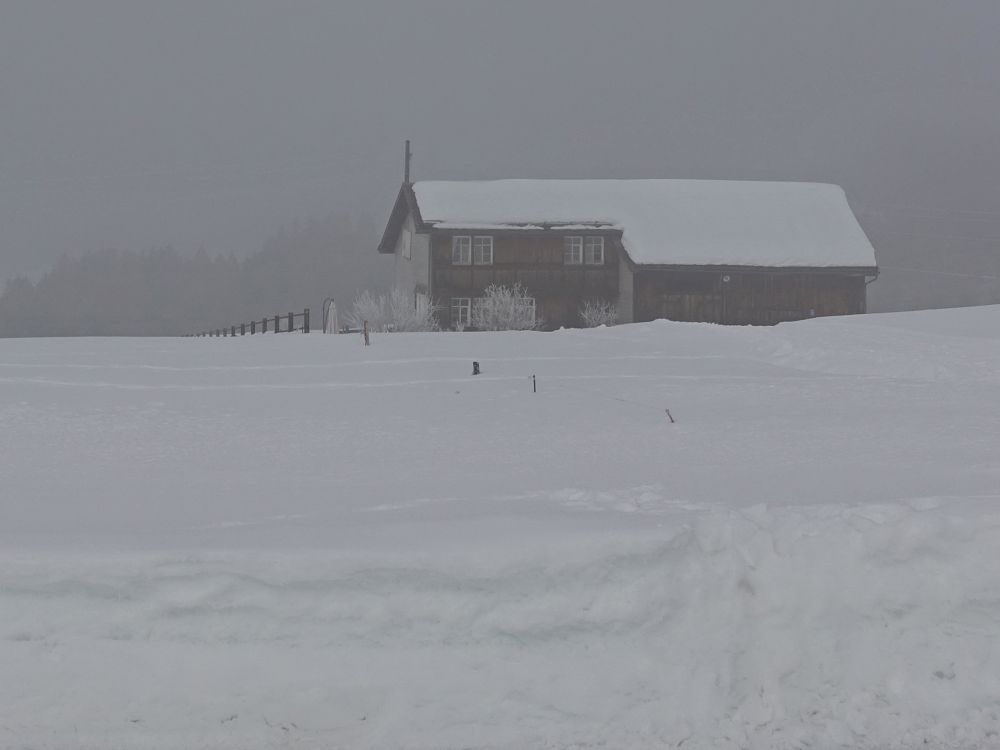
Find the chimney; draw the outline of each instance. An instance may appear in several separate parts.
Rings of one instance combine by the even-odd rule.
[[[408,185],[411,183],[410,178],[410,168],[412,155],[410,145],[410,140],[405,140],[405,156],[404,179],[404,184]]]

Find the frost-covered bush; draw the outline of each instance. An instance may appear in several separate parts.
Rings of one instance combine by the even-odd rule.
[[[517,283],[512,286],[494,285],[487,287],[483,297],[475,300],[471,313],[471,325],[477,329],[487,331],[512,330],[529,330],[538,327],[542,322],[536,318],[535,299],[529,295],[523,285]]]
[[[589,328],[604,326],[614,326],[617,322],[617,308],[615,304],[606,300],[594,299],[596,300],[586,300],[579,310],[579,314],[584,327]]]
[[[415,332],[438,331],[439,327],[436,316],[438,307],[432,303],[426,295],[417,295],[415,301],[407,294],[399,289],[395,289],[388,297],[386,302],[390,329],[399,332]]]
[[[366,290],[358,294],[351,308],[346,314],[347,321],[351,328],[359,329],[363,327],[363,323],[367,320],[370,330],[382,330],[387,322],[387,318],[385,302],[385,295],[377,296]]]
[[[347,314],[348,323],[353,328],[361,329],[366,320],[370,330],[374,332],[393,332],[438,331],[439,327],[436,317],[437,309],[425,296],[418,296],[415,302],[406,291],[396,288],[388,294],[375,295],[366,290],[360,293],[356,298],[351,309]]]

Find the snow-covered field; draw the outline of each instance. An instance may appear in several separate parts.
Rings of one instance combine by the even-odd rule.
[[[555,333],[381,335],[366,349],[355,336],[289,335],[218,339],[0,340],[0,748],[1000,748],[1000,307],[810,321],[757,330],[669,322]]]

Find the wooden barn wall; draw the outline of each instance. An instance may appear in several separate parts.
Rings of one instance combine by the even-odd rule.
[[[768,325],[812,317],[865,313],[866,285],[862,276],[824,272],[726,272],[714,271],[640,270],[635,273],[635,321],[646,321],[661,318],[683,321],[694,321],[733,324]]]
[[[440,317],[443,324],[450,327],[450,298],[455,297],[479,298],[490,284],[512,285],[519,282],[536,301],[536,314],[545,329],[580,325],[578,310],[587,299],[601,299],[614,302],[618,295],[619,255],[621,251],[617,238],[605,235],[604,265],[567,265],[563,263],[564,239],[563,234],[544,235],[520,233],[494,234],[494,261],[492,265],[451,265],[452,233],[435,233],[431,239],[433,258],[433,297],[442,307]],[[595,235],[600,233],[579,232],[572,235]]]

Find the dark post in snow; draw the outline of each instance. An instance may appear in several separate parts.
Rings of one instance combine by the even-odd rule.
[[[245,323],[241,323],[240,328],[240,335],[242,336],[246,335],[246,328]]]
[[[368,322],[366,319],[363,323],[363,331],[364,345],[367,346],[370,344],[369,333],[369,327]]]
[[[267,319],[266,317],[262,319],[262,325],[261,332],[265,334],[268,330]]]
[[[257,321],[253,320],[250,325],[250,330],[252,336],[256,333],[256,322]]]
[[[275,314],[274,319],[274,332],[279,334],[280,330],[280,316]]]
[[[478,361],[473,361],[473,368],[472,375],[475,376],[480,374],[480,365]]]
[[[532,374],[533,388],[533,393],[537,393],[537,389],[536,376]]]
[[[303,314],[303,332],[308,334],[310,331],[310,308],[306,307]]]
[[[231,325],[231,336],[235,337],[236,335],[236,328],[234,324],[232,327]]]
[[[288,332],[294,332],[294,313],[289,312],[287,315],[288,321]]]

